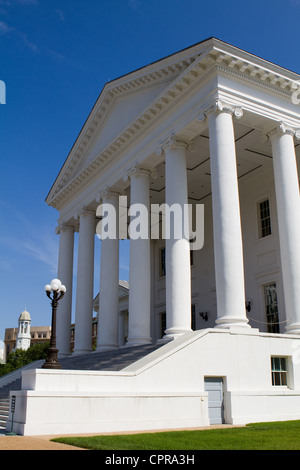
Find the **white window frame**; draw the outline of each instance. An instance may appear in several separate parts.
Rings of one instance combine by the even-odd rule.
[[[260,239],[264,239],[272,235],[273,231],[272,230],[272,223],[271,204],[271,200],[268,194],[267,196],[258,200],[256,204],[257,204],[257,209],[258,229],[258,238]],[[263,220],[265,220],[268,218],[263,219],[261,216],[261,203],[262,205],[264,203],[268,201],[269,219],[269,223],[270,233],[269,233],[265,235],[263,233],[264,228],[262,226]]]
[[[277,356],[273,355],[272,357],[271,355],[271,377],[272,387],[275,387],[288,388],[289,380],[289,358],[285,356]]]

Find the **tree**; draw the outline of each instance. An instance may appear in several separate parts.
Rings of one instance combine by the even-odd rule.
[[[14,351],[8,355],[6,364],[0,364],[0,377],[12,372],[17,369],[21,368],[30,363],[37,360],[46,359],[49,346],[49,342],[46,343],[36,344],[32,346],[27,350],[18,349]]]

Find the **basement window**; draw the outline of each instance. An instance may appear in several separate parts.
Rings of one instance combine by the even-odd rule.
[[[271,364],[272,382],[272,386],[287,386],[287,359],[284,357],[271,357]]]

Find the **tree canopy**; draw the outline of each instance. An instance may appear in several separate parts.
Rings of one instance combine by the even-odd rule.
[[[7,358],[6,364],[0,364],[0,377],[1,377],[34,361],[42,359],[46,359],[49,346],[49,342],[39,344],[39,343],[32,346],[27,350],[18,349],[9,354]]]

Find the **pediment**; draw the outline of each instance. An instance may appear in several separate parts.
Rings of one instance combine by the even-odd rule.
[[[196,45],[165,58],[106,84],[101,93],[47,197],[46,202],[60,210],[73,192],[94,177],[96,171],[100,171],[109,160],[127,145],[137,139],[149,124],[156,121],[173,106],[175,101],[183,98],[211,73],[224,74],[232,80],[242,81],[273,93],[280,93],[290,100],[290,93],[295,80],[300,76],[214,38],[210,38]]]
[[[83,127],[60,172],[47,197],[47,202],[51,204],[51,200],[83,172],[103,151],[114,140],[149,107],[185,70],[200,56],[205,48],[205,43],[202,47],[198,46],[168,57],[106,84],[101,93],[91,113]]]
[[[165,79],[163,83],[149,85],[133,93],[125,93],[120,96],[115,97],[111,103],[109,109],[102,118],[101,123],[89,145],[82,160],[78,164],[70,174],[68,179],[71,180],[76,177],[90,164],[97,158],[116,136],[120,135],[141,113],[164,89],[170,81]]]

